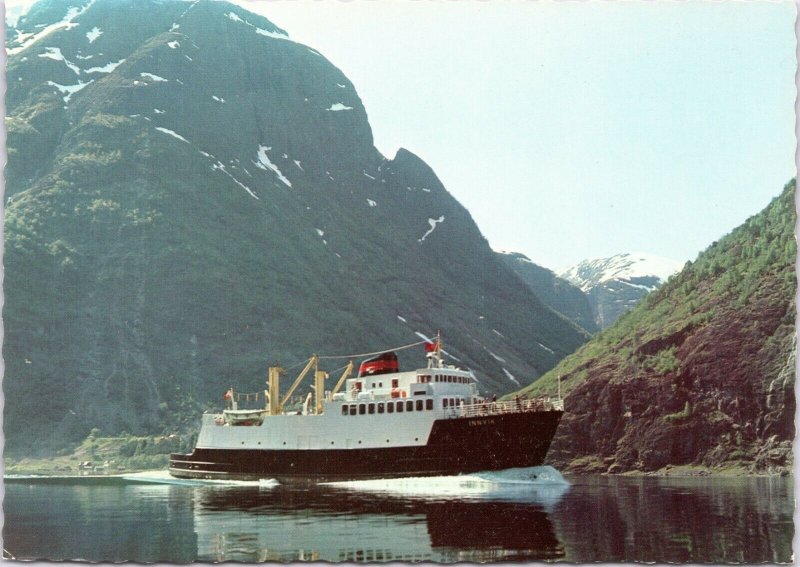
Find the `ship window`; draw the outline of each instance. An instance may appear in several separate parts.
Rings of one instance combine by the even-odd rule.
[[[399,386],[399,380],[397,379],[392,379],[392,383],[391,381],[392,386],[390,387],[394,388],[398,388]]]
[[[419,399],[420,400],[416,400],[416,411],[422,411],[423,409],[423,400]]]
[[[375,404],[373,403],[369,403],[368,406],[368,413],[370,414],[374,414],[375,412]]]
[[[342,405],[342,415],[348,415],[348,407],[345,403],[345,405]]]
[[[444,398],[443,401],[443,407],[446,408],[449,406],[449,400],[446,398]]]
[[[392,402],[387,402],[386,406],[387,412],[388,413],[393,413],[394,411],[394,403]]]
[[[428,410],[432,410],[433,408],[433,400],[429,398],[425,400],[425,409]]]
[[[364,404],[359,404],[358,409],[359,416],[360,415],[364,415],[366,412],[366,405]]]
[[[385,403],[381,402],[377,404],[377,411],[379,414],[383,414],[384,412],[384,404]]]
[[[398,402],[397,403],[397,412],[400,413],[404,411],[404,405],[402,401]]]
[[[349,412],[351,416],[352,416],[356,415],[357,411],[356,405],[353,404],[353,405],[348,406],[350,407],[350,411]]]
[[[414,403],[412,400],[408,400],[406,403],[406,411],[410,412],[414,410]]]
[[[355,385],[354,389],[357,391],[361,391],[362,389],[362,382],[358,381],[354,383],[356,384]]]

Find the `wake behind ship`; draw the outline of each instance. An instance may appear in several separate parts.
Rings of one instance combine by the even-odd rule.
[[[488,401],[479,395],[472,373],[443,363],[440,339],[433,343],[415,343],[426,345],[428,367],[400,373],[395,352],[387,351],[362,363],[357,377],[351,377],[354,363],[350,363],[332,390],[325,391],[326,373],[318,370],[319,357],[313,356],[282,399],[279,390],[280,368],[270,368],[268,391],[248,394],[226,393],[227,408],[221,413],[204,413],[196,447],[191,454],[171,454],[169,473],[178,478],[299,481],[318,482],[378,478],[434,476],[542,465],[563,412],[563,400],[546,398],[500,402]],[[288,411],[285,406],[306,374],[314,367],[314,387],[300,410]],[[239,409],[240,402],[264,400],[263,408]]]

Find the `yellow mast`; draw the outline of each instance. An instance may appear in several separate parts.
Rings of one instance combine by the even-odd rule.
[[[268,377],[269,399],[269,415],[277,415],[280,411],[279,379],[283,369],[279,367],[270,367]]]
[[[325,380],[328,376],[326,372],[317,370],[315,373],[315,384],[314,388],[315,392],[315,413],[318,415],[323,413],[324,384]]]
[[[282,412],[285,404],[289,399],[300,383],[313,366],[317,370],[318,359],[318,355],[312,355],[304,369],[303,369],[285,395],[280,401],[278,408],[278,413]]]
[[[349,378],[353,371],[354,367],[353,361],[350,361],[346,367],[343,373],[336,384],[331,392],[331,396],[335,395],[341,388],[347,378]]]

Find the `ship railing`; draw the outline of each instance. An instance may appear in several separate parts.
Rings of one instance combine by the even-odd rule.
[[[454,408],[447,408],[444,410],[445,416],[450,418],[486,416],[519,413],[551,411],[563,411],[563,400],[547,398],[533,398],[531,399],[525,399],[497,402],[488,401],[480,403],[459,406]]]

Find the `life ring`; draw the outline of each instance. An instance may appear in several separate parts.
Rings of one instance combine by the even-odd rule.
[[[214,419],[214,423],[217,425],[222,425],[226,422],[225,421],[223,417],[217,417]]]
[[[408,397],[407,396],[407,393],[404,389],[401,393],[401,397],[404,398]]]
[[[399,388],[393,388],[391,391],[391,396],[392,398],[396,398],[400,397],[400,392]]]

